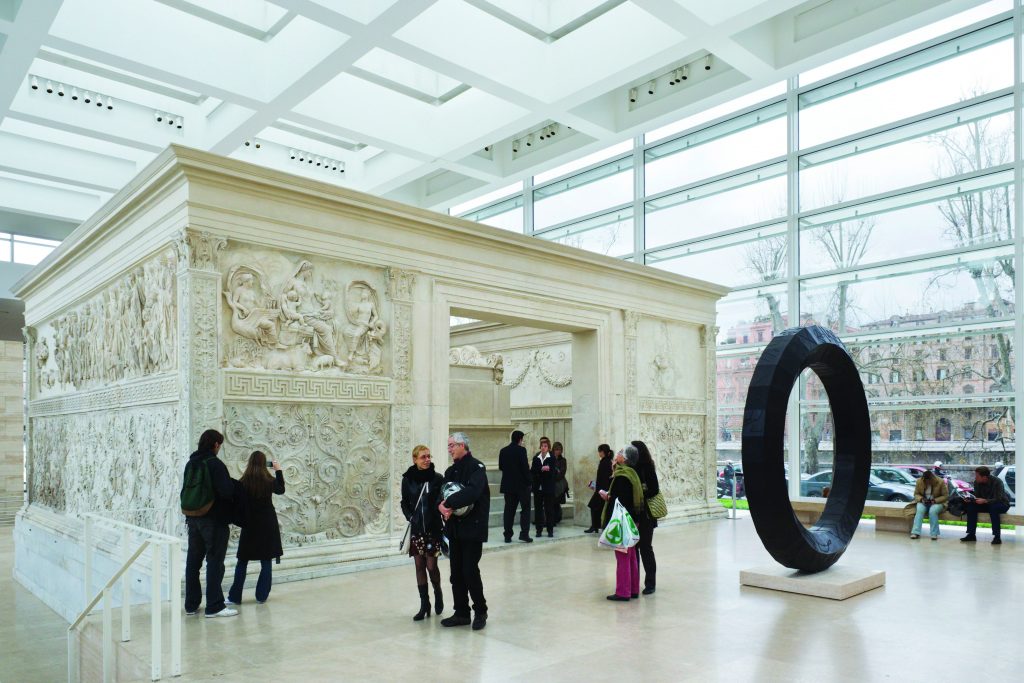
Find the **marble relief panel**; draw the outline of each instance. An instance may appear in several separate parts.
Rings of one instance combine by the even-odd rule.
[[[171,403],[130,408],[38,417],[33,418],[28,472],[30,501],[70,514],[94,512],[135,523],[145,521],[137,516],[142,508],[164,508],[177,502],[183,458],[176,452],[178,407]]]
[[[302,257],[231,242],[220,257],[222,280],[224,365],[239,368],[332,374],[387,375],[385,353],[390,328],[384,293],[385,271],[314,257]]]
[[[511,403],[512,407],[538,405],[567,404],[572,402],[572,369],[571,342],[531,349],[519,349],[500,352],[503,359],[502,382],[511,387]]]
[[[660,487],[667,500],[689,504],[706,502],[707,497],[704,461],[704,417],[700,415],[665,415],[642,414],[640,418],[640,437],[649,447],[655,459]]]
[[[638,395],[643,396],[672,397],[704,397],[703,357],[698,350],[701,344],[700,331],[696,326],[650,318],[640,318],[637,327],[637,377]]]
[[[175,276],[176,258],[172,248],[132,269],[119,279],[69,310],[38,327],[34,353],[35,384],[39,397],[65,391],[92,388],[127,379],[133,379],[173,370],[176,362],[177,317]]]
[[[387,406],[365,406],[298,403],[289,404],[229,403],[225,405],[226,433],[222,456],[233,476],[240,477],[250,452],[258,449],[281,462],[286,480],[286,495],[274,497],[283,537],[286,543],[301,544],[334,539],[386,534],[389,530],[391,493],[391,408]]]

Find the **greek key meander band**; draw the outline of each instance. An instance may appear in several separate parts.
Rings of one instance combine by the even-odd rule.
[[[69,395],[31,401],[29,407],[29,417],[35,417],[84,412],[129,406],[164,403],[179,400],[176,374],[162,377],[148,378],[112,387],[76,393]]]
[[[313,402],[320,401],[331,402],[388,403],[391,399],[391,380],[383,378],[346,378],[275,376],[252,373],[224,371],[224,398],[235,400],[271,400]]]
[[[646,414],[679,414],[706,415],[706,401],[702,399],[680,399],[649,397],[639,397],[639,413]]]

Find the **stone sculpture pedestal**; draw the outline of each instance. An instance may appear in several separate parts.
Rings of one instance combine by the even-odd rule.
[[[834,566],[824,571],[810,574],[775,565],[751,568],[740,572],[740,584],[755,587],[794,593],[837,600],[844,600],[851,597],[885,585],[885,572],[881,570],[868,570],[844,566]]]

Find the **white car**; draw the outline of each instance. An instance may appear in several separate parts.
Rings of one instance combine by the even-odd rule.
[[[993,472],[993,476],[997,477],[1003,481],[1011,506],[1015,506],[1016,502],[1015,491],[1015,465],[1005,465],[998,468]]]

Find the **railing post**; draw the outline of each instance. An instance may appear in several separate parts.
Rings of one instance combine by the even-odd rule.
[[[151,618],[151,680],[155,681],[161,679],[162,660],[161,653],[162,638],[161,627],[162,623],[161,606],[161,587],[162,543],[151,543],[152,555]]]
[[[111,591],[109,587],[103,589],[102,646],[103,670],[103,679],[104,683],[112,683],[115,679],[114,649],[113,648]]]
[[[170,544],[169,551],[168,588],[169,592],[171,623],[171,676],[180,676],[182,672],[181,665],[182,608],[181,561],[181,544],[178,540]]]
[[[85,521],[83,542],[84,550],[84,589],[83,608],[87,605],[92,596],[91,589],[92,561],[92,520],[88,513],[85,517]]]
[[[131,640],[131,616],[130,612],[131,600],[130,569],[123,574],[121,581],[122,586],[121,621],[122,630],[121,637],[122,642],[127,642]],[[127,528],[122,531],[122,564],[127,563],[132,553],[130,546],[130,532]]]

